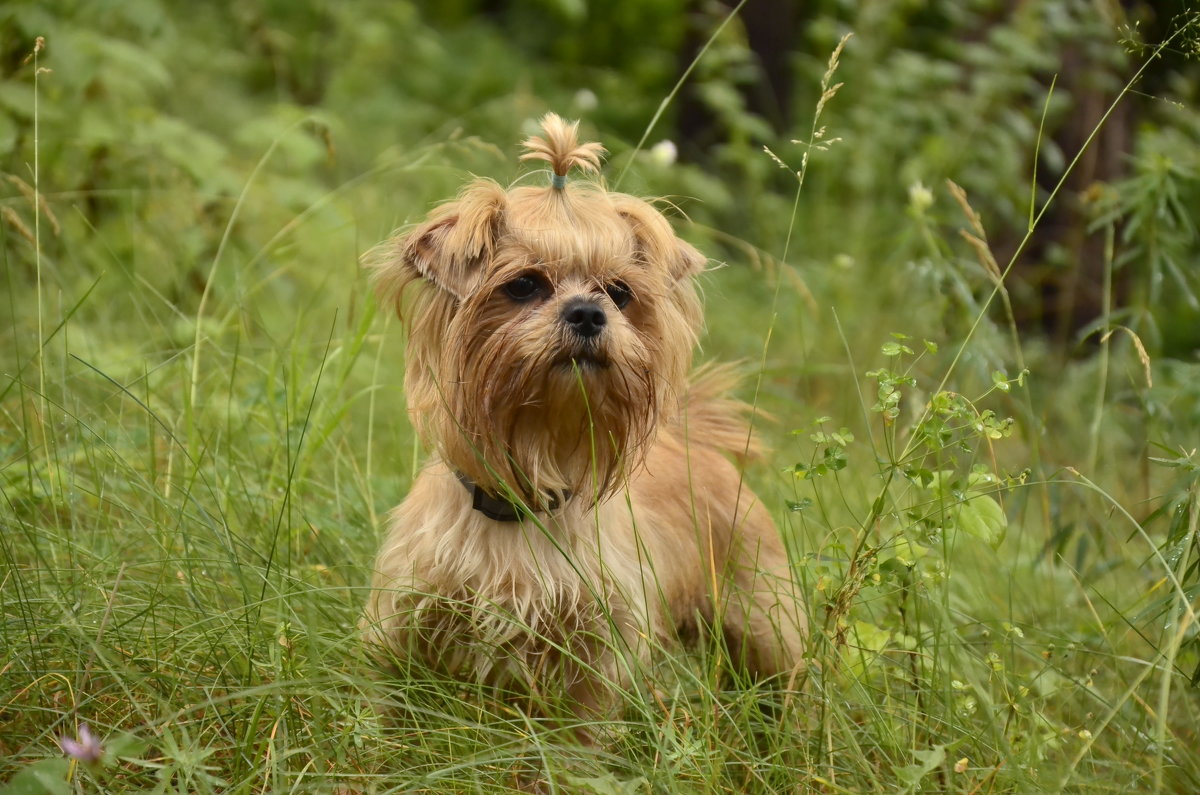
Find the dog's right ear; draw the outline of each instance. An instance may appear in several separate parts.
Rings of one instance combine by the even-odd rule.
[[[501,234],[506,196],[505,192],[496,182],[480,179],[468,186],[457,199],[434,210],[424,222],[389,245],[377,268],[377,286],[382,296],[399,300],[403,288],[413,281],[421,279],[461,300],[472,293],[483,277]]]

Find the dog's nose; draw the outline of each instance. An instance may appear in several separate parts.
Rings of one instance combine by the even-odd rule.
[[[590,338],[598,335],[606,324],[607,318],[603,308],[599,304],[584,298],[574,298],[567,302],[562,311],[562,318],[575,333],[584,338]]]

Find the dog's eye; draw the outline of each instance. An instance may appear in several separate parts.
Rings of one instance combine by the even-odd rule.
[[[622,310],[629,304],[632,299],[633,295],[631,290],[624,282],[618,281],[607,287],[606,292],[618,309]]]
[[[515,278],[504,285],[503,289],[506,295],[513,300],[519,302],[529,301],[544,293],[545,289],[545,282],[537,276],[526,274]]]

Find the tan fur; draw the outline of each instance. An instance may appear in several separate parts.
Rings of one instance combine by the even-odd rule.
[[[699,623],[721,627],[742,663],[757,674],[772,675],[799,666],[806,627],[802,602],[789,574],[788,558],[769,515],[726,457],[755,452],[743,405],[724,396],[733,381],[729,368],[704,368],[688,379],[702,315],[693,279],[705,262],[647,202],[590,183],[506,189],[478,179],[412,230],[384,248],[376,263],[379,295],[396,306],[409,325],[406,383],[411,417],[435,455],[391,515],[363,625],[367,641],[400,658],[415,657],[453,673],[486,681],[563,689],[584,713],[607,710],[629,675],[622,654],[644,662],[654,647],[675,642],[681,630]],[[576,142],[574,125],[550,114],[542,123],[547,136],[526,141],[526,158],[545,159],[560,176],[577,167],[597,171],[602,147]],[[497,522],[474,510],[460,473],[494,496],[507,496],[536,512],[519,522]],[[567,318],[581,305],[595,321],[591,329]],[[514,284],[539,286],[533,298],[514,298]]]

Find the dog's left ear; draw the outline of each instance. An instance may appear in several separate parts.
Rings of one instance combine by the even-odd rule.
[[[655,209],[641,200],[628,197],[628,201],[618,208],[618,213],[629,226],[642,257],[650,264],[659,264],[666,269],[670,282],[674,283],[702,272],[707,260],[697,249],[676,236],[668,221]]]
[[[420,278],[460,300],[470,295],[482,279],[501,233],[506,194],[496,182],[480,179],[468,186],[457,199],[434,210],[424,222],[398,240],[391,248],[390,254],[379,267],[379,287],[388,292],[397,292],[410,282]]]
[[[678,257],[675,268],[671,272],[675,281],[698,274],[704,271],[708,259],[692,245],[676,237],[675,241],[678,248]]]

